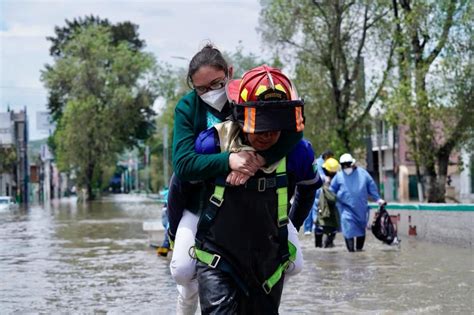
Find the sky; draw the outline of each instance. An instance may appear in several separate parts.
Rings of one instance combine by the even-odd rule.
[[[129,21],[138,25],[140,38],[146,41],[145,51],[153,53],[159,62],[166,62],[178,67],[187,67],[188,60],[210,39],[220,50],[234,51],[241,40],[246,52],[260,55],[265,52],[257,30],[260,11],[259,0],[222,0],[216,1],[194,0],[126,0],[4,0],[0,0],[0,112],[5,112],[8,107],[16,111],[26,108],[29,116],[30,141],[48,137],[47,131],[36,130],[36,112],[46,111],[47,93],[40,80],[40,74],[45,65],[53,63],[49,53],[50,42],[46,40],[46,36],[54,36],[54,26],[65,26],[65,21],[91,14],[115,23]]]

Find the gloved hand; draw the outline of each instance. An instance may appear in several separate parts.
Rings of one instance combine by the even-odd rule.
[[[383,199],[379,199],[377,202],[379,206],[385,205],[388,203]]]

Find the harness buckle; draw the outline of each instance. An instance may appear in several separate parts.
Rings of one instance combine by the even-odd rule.
[[[289,220],[287,216],[286,218],[278,220],[278,226],[279,228],[284,226],[288,224],[289,222]]]
[[[219,262],[221,258],[221,256],[216,254],[214,254],[213,257],[212,261],[209,263],[209,267],[213,268],[214,269],[216,268],[219,263]]]
[[[264,178],[259,178],[258,181],[258,185],[257,185],[258,187],[257,188],[259,192],[264,192],[266,188],[266,178],[262,177]]]
[[[214,195],[212,195],[209,200],[211,203],[218,207],[221,207],[222,204],[224,199],[222,199]]]
[[[281,261],[283,262],[283,266],[285,270],[287,269],[287,265],[289,261],[290,255],[290,253],[289,252],[285,253],[285,254],[281,256]]]
[[[262,287],[265,293],[268,294],[270,293],[272,288],[269,286],[268,281],[265,281],[262,285]]]

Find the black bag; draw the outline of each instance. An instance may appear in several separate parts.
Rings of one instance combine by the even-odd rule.
[[[397,233],[395,228],[392,222],[389,214],[383,204],[379,209],[378,216],[372,224],[372,231],[375,237],[385,243],[389,245],[396,239]]]

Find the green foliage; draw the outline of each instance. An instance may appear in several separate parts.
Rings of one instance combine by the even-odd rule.
[[[286,64],[294,67],[296,76],[295,82],[300,95],[305,99],[305,113],[306,117],[305,136],[309,138],[319,152],[330,147],[336,152],[351,151],[362,148],[368,124],[368,113],[380,96],[392,65],[393,46],[390,40],[392,32],[389,1],[314,1],[275,0],[262,2],[261,21],[261,31],[264,40]],[[365,76],[364,59],[366,64],[375,59],[381,66],[370,72],[375,74],[366,83]],[[369,93],[366,99],[366,87]]]
[[[66,26],[62,27],[56,26],[55,29],[56,37],[46,37],[52,44],[50,48],[50,55],[54,57],[62,57],[64,53],[63,51],[64,47],[75,35],[88,27],[93,25],[98,26],[102,26],[110,29],[112,37],[112,44],[115,45],[122,41],[126,40],[131,49],[137,51],[141,49],[145,46],[145,41],[140,40],[137,32],[138,26],[127,21],[122,23],[112,24],[107,19],[103,19],[92,15],[82,18],[75,18],[71,21],[66,19],[65,22]]]
[[[408,126],[409,148],[418,168],[427,180],[427,200],[435,202],[444,202],[445,184],[450,155],[454,150],[473,142],[474,116],[472,102],[472,2],[463,0],[446,0],[437,2],[427,1],[404,1],[396,2],[397,28],[397,49],[399,69],[399,75],[392,83],[393,94],[388,95],[387,101],[390,105],[387,116],[395,123]]]
[[[61,47],[61,55],[55,59],[54,65],[48,65],[42,73],[42,80],[52,94],[61,94],[65,104],[62,109],[62,115],[58,116],[58,127],[54,136],[55,153],[61,170],[75,169],[77,173],[78,185],[90,189],[100,186],[106,165],[115,165],[116,155],[125,149],[135,146],[139,140],[148,138],[154,129],[152,119],[153,114],[152,105],[157,95],[155,88],[152,84],[155,67],[155,60],[152,55],[133,49],[127,41],[114,42],[110,28],[106,26],[89,25],[75,32]],[[67,86],[67,92],[63,93],[62,86]]]
[[[162,65],[159,78],[155,81],[156,87],[160,96],[159,101],[163,104],[155,120],[156,130],[152,137],[146,141],[150,148],[151,159],[150,162],[150,181],[151,187],[154,192],[158,192],[163,186],[167,185],[168,179],[164,179],[164,138],[165,134],[164,130],[167,129],[167,133],[168,147],[167,154],[169,177],[172,171],[171,154],[172,141],[174,121],[174,109],[180,98],[190,91],[186,83],[186,70],[181,68],[175,69],[168,65]]]
[[[245,54],[243,45],[240,41],[234,52],[223,52],[224,55],[229,64],[233,67],[233,78],[241,78],[244,73],[249,70],[256,67],[268,63],[252,53]]]
[[[5,147],[7,146],[3,147],[0,147],[0,173],[7,172],[13,172],[14,168],[17,163],[17,159],[16,148],[15,146]]]
[[[127,21],[115,24],[111,24],[107,19],[102,19],[91,15],[83,18],[74,18],[72,21],[66,20],[64,27],[55,26],[55,37],[47,37],[47,40],[51,42],[50,54],[55,60],[63,58],[67,53],[64,51],[66,46],[72,40],[74,40],[75,36],[90,26],[100,26],[106,28],[110,31],[110,45],[115,46],[125,43],[131,51],[139,51],[145,46],[145,42],[139,39],[138,30],[138,26]],[[61,118],[62,113],[67,102],[72,82],[66,78],[56,81],[49,91],[47,106],[54,120],[57,121]],[[46,69],[48,71],[50,66],[47,64]]]

